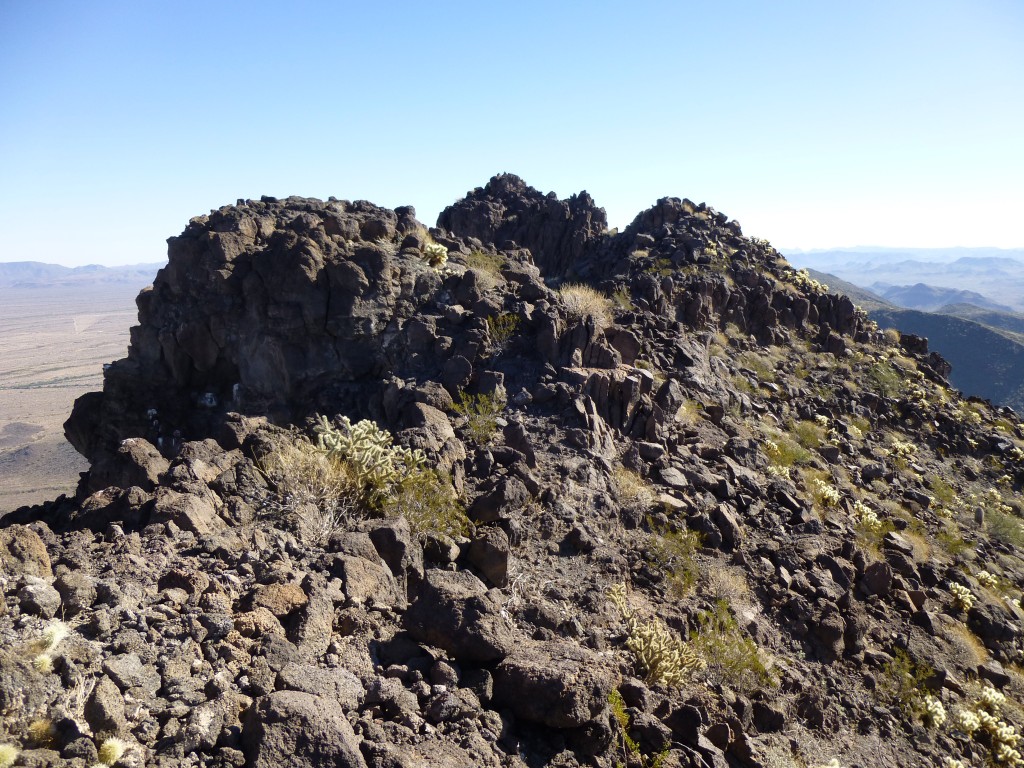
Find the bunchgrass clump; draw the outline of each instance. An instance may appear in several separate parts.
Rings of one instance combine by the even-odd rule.
[[[620,464],[616,464],[612,471],[610,484],[612,492],[619,503],[625,505],[637,505],[643,507],[648,507],[654,503],[655,495],[653,486],[636,472]]]
[[[582,284],[565,284],[559,290],[559,294],[565,307],[568,318],[572,321],[583,321],[589,318],[600,331],[612,324],[612,301],[602,293],[590,286]]]
[[[333,533],[347,525],[360,513],[363,494],[355,475],[344,462],[332,458],[302,438],[280,440],[274,450],[263,456],[256,464],[274,489],[274,497],[265,501],[264,507],[273,513],[283,515],[295,524],[302,540],[316,544],[322,543]]]

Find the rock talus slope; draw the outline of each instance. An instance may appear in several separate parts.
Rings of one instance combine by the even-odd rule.
[[[1,528],[0,742],[18,751],[15,764],[89,766],[109,736],[128,745],[118,764],[168,766],[757,766],[1014,765],[1024,692],[1020,483],[1024,478],[1024,430],[1013,411],[963,399],[947,385],[948,366],[920,338],[882,334],[853,303],[792,269],[776,251],[706,205],[665,197],[616,234],[586,192],[563,201],[502,174],[444,211],[430,230],[409,209],[301,198],[246,200],[196,218],[169,245],[169,263],[142,295],[128,356],[106,369],[103,391],[80,398],[66,425],[67,437],[92,464],[75,497],[15,512]],[[370,455],[398,458],[357,497],[350,483]],[[327,457],[324,433],[362,439]]]

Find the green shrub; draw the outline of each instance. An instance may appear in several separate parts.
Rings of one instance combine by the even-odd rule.
[[[416,534],[435,532],[455,537],[464,535],[470,530],[470,524],[462,501],[455,492],[450,478],[433,469],[426,469],[409,474],[398,486],[386,507],[385,511],[406,518],[412,531]]]
[[[775,369],[771,361],[766,357],[754,352],[745,352],[739,356],[738,361],[741,366],[753,372],[761,383],[775,382],[777,378]]]
[[[903,649],[895,649],[891,660],[885,663],[882,668],[879,683],[880,692],[902,708],[909,714],[919,714],[923,711],[925,684],[934,674],[933,668],[926,664],[917,662]]]
[[[790,424],[790,433],[800,446],[809,450],[814,450],[821,446],[826,436],[826,429],[821,425],[813,421],[808,421],[804,420]]]
[[[696,584],[700,575],[696,554],[702,543],[703,537],[699,532],[686,530],[679,531],[663,530],[654,530],[648,553],[651,564],[663,573],[671,597],[678,599],[688,593]]]
[[[903,378],[889,362],[878,362],[869,367],[866,374],[866,379],[869,386],[875,393],[887,398],[897,398],[905,384]]]
[[[697,618],[697,632],[691,643],[697,654],[707,662],[709,676],[721,682],[726,682],[740,690],[749,691],[766,686],[776,686],[779,681],[767,665],[756,642],[740,629],[726,600],[718,600],[710,611],[699,611]]]
[[[505,268],[506,264],[506,258],[498,254],[487,253],[481,250],[473,250],[465,259],[466,267],[477,270],[496,276],[500,274],[501,270]]]
[[[486,320],[489,338],[494,345],[501,348],[508,342],[518,329],[520,322],[519,316],[513,313],[503,313],[493,316],[489,316]]]
[[[460,392],[459,397],[453,405],[454,412],[466,419],[464,429],[472,440],[479,445],[486,445],[492,440],[497,430],[497,417],[503,411],[506,404],[504,399],[496,395],[481,394],[471,395],[465,392]]]
[[[619,727],[619,737],[622,750],[623,762],[616,764],[616,768],[624,768],[628,762],[639,762],[641,768],[660,768],[667,758],[669,747],[657,755],[649,756],[643,754],[638,743],[629,734],[631,719],[627,711],[625,703],[619,691],[613,689],[609,696],[608,702],[612,715]]]

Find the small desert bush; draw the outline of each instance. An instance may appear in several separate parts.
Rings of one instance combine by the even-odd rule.
[[[707,664],[709,677],[714,681],[727,683],[742,691],[751,691],[767,686],[778,685],[778,680],[767,664],[763,655],[756,642],[740,629],[726,600],[717,600],[711,610],[700,611],[697,615],[697,631],[691,643],[695,651]]]
[[[812,457],[811,453],[797,442],[787,436],[779,435],[772,439],[764,441],[764,449],[769,458],[775,466],[787,468],[808,463]]]
[[[905,384],[904,379],[889,362],[878,362],[869,367],[866,374],[866,380],[869,388],[877,394],[887,398],[894,398],[898,396]]]
[[[696,584],[700,575],[700,571],[696,558],[696,554],[702,543],[702,535],[698,532],[686,530],[679,531],[654,529],[647,553],[650,563],[663,574],[669,592],[672,597],[678,599],[686,595]]]
[[[497,430],[497,420],[500,413],[504,410],[506,403],[504,399],[494,394],[480,394],[472,395],[461,391],[453,406],[454,412],[466,419],[465,430],[473,441],[479,445],[485,445],[491,442]]]
[[[909,714],[921,714],[924,709],[924,698],[925,684],[934,674],[934,670],[931,666],[915,661],[905,650],[895,649],[890,660],[883,665],[879,679],[879,690],[881,694],[904,709]]]
[[[504,346],[512,337],[518,329],[520,322],[519,316],[513,313],[502,313],[497,315],[488,317],[486,321],[489,338],[494,345],[500,348]]]
[[[826,428],[817,422],[807,420],[796,422],[791,424],[789,428],[791,435],[800,446],[808,450],[813,450],[819,447],[824,441],[826,434]]]
[[[618,309],[625,311],[632,311],[635,307],[632,301],[631,295],[628,289],[619,289],[614,292],[611,297],[612,301]]]
[[[677,422],[686,425],[695,424],[703,412],[704,406],[697,400],[686,398],[678,408],[675,418]]]
[[[392,445],[392,435],[369,421],[352,422],[342,415],[332,423],[320,415],[315,426],[316,446],[298,434],[283,437],[257,461],[257,466],[274,492],[263,500],[264,509],[287,517],[295,526],[302,541],[319,544],[363,515],[387,513],[406,514],[413,529],[421,533],[427,530],[457,532],[464,529],[465,514],[448,478],[427,467],[423,451]]]
[[[569,319],[573,321],[582,321],[590,317],[598,329],[604,329],[612,323],[612,301],[598,290],[583,284],[567,284],[558,289]]]
[[[470,525],[463,503],[455,491],[450,478],[435,469],[425,469],[409,474],[397,487],[387,505],[385,512],[406,518],[413,533],[420,535],[432,532],[441,533],[454,537],[463,536],[469,531]]]
[[[487,253],[481,250],[474,250],[465,258],[466,266],[469,268],[481,271],[495,276],[500,274],[500,271],[506,267],[506,258],[498,254]]]
[[[656,755],[644,755],[638,742],[630,736],[631,719],[627,710],[624,700],[618,690],[613,689],[609,695],[608,702],[611,713],[619,727],[619,739],[622,752],[623,761],[615,763],[617,768],[639,763],[642,768],[661,768],[668,756],[669,748]]]
[[[991,506],[986,509],[985,517],[986,526],[991,537],[997,540],[1011,545],[1019,549],[1024,549],[1024,529],[1021,519],[999,507]]]

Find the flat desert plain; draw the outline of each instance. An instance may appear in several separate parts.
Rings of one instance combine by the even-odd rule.
[[[130,327],[138,322],[134,300],[142,286],[136,283],[114,283],[110,284],[39,287],[0,288],[0,514],[74,492],[80,473],[88,469],[88,464],[64,439],[62,426],[71,411],[74,400],[86,392],[101,389],[103,364],[126,356]]]

